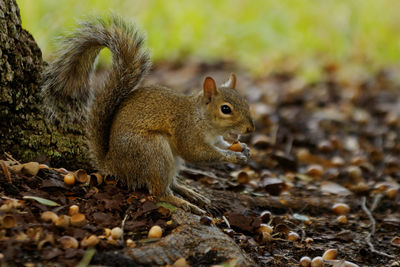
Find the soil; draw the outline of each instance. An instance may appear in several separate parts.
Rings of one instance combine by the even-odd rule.
[[[79,263],[111,266],[166,266],[183,257],[190,266],[222,265],[299,266],[300,258],[307,256],[311,258],[322,256],[327,249],[336,249],[338,254],[333,261],[325,260],[325,266],[346,266],[345,261],[362,266],[400,266],[400,81],[394,70],[387,69],[360,78],[344,72],[336,63],[327,65],[323,76],[319,82],[307,82],[293,72],[276,73],[267,77],[252,78],[229,62],[210,64],[187,62],[183,64],[164,63],[156,65],[146,82],[166,85],[186,93],[200,87],[205,76],[211,76],[222,84],[232,71],[238,74],[238,90],[248,98],[257,130],[252,135],[242,137],[241,141],[247,143],[251,151],[251,158],[246,166],[220,165],[209,167],[187,166],[181,175],[186,183],[212,200],[212,204],[205,208],[209,214],[200,217],[187,214],[166,203],[160,203],[145,191],[131,192],[111,177],[102,177],[101,181],[88,169],[79,172],[90,177],[90,181],[68,185],[64,182],[64,176],[77,170],[66,170],[41,158],[39,170],[17,169],[21,164],[12,157],[12,151],[2,156],[2,169],[0,176],[0,262],[9,266],[73,266]],[[179,233],[182,238],[206,241],[203,234],[209,227],[216,238],[216,246],[200,252],[194,247],[189,251],[177,249],[170,257],[160,258],[150,254],[148,247],[164,246],[167,253],[173,249],[168,241]],[[59,225],[41,218],[44,211],[52,211],[59,217],[69,214],[70,205],[77,205],[80,213],[85,215],[85,221],[78,225]],[[155,224],[163,229],[162,239],[148,237],[149,230]],[[81,241],[92,235],[96,236],[95,252]],[[80,245],[71,247],[62,242],[64,235],[74,238]],[[233,257],[223,253],[218,240],[233,248]],[[109,231],[119,226],[123,233],[122,237],[112,238]],[[46,200],[26,198],[26,196],[40,197]],[[137,255],[150,258],[139,260]],[[46,199],[57,203],[54,207]]]

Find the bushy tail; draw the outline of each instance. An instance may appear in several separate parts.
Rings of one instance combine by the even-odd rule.
[[[46,69],[43,76],[42,94],[45,106],[49,113],[50,117],[63,123],[75,123],[84,121],[88,129],[89,148],[96,165],[103,161],[108,149],[110,129],[114,114],[119,105],[140,82],[143,77],[149,70],[151,65],[148,53],[142,48],[144,38],[133,25],[127,23],[119,17],[112,16],[106,19],[95,19],[82,23],[78,29],[63,40],[57,57]],[[112,68],[107,79],[101,88],[91,88],[95,58],[99,53],[105,46],[111,51],[113,59]]]

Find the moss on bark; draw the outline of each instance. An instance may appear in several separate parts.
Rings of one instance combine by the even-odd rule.
[[[21,161],[27,161],[39,158],[50,160],[51,164],[57,166],[70,167],[87,166],[88,161],[84,140],[83,131],[77,126],[70,125],[61,127],[48,123],[42,111],[42,101],[39,96],[40,84],[40,75],[45,63],[42,59],[41,51],[31,35],[21,27],[21,21],[19,9],[15,0],[2,0],[0,4],[0,152],[8,152]]]

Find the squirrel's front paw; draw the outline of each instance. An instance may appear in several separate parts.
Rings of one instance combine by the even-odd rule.
[[[248,161],[248,157],[242,152],[234,152],[232,159],[234,159],[230,162],[237,164],[246,164]]]
[[[250,150],[246,144],[245,143],[241,143],[242,148],[242,152],[240,153],[244,154],[248,159],[250,156]]]

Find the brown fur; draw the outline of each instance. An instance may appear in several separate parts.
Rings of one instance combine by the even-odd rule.
[[[154,86],[141,88],[137,86],[150,67],[148,55],[141,47],[143,39],[132,26],[128,25],[119,18],[114,17],[107,21],[102,20],[86,23],[66,40],[60,55],[47,69],[44,76],[43,95],[50,110],[59,119],[76,121],[80,119],[85,109],[88,108],[87,126],[89,147],[93,160],[93,165],[103,173],[115,175],[133,189],[146,186],[151,193],[163,200],[198,213],[205,212],[196,206],[173,195],[173,191],[193,201],[206,204],[210,201],[175,181],[183,160],[200,164],[223,162],[242,163],[247,161],[248,149],[244,144],[244,153],[227,150],[228,144],[220,137],[251,132],[254,128],[247,102],[233,88],[235,83],[228,83],[217,90],[214,80],[207,78],[204,91],[207,97],[202,92],[191,95],[184,95],[165,87]],[[108,79],[102,88],[94,90],[90,86],[93,63],[100,50],[104,46],[109,48],[113,55],[113,65]],[[229,117],[221,113],[220,106],[227,102],[233,109]],[[64,119],[59,114],[62,108],[70,111]]]

